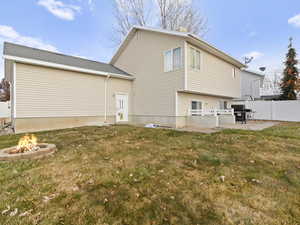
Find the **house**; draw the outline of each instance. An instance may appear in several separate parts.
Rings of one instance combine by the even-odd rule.
[[[264,100],[276,100],[280,98],[281,92],[280,82],[277,78],[276,73],[275,76],[272,80],[270,77],[266,77],[264,80],[261,90],[260,89],[261,94],[261,98]]]
[[[190,33],[177,32],[141,27],[133,27],[116,52],[109,64],[102,63],[46,51],[26,47],[9,43],[4,43],[5,75],[12,85],[12,119],[15,132],[22,132],[90,125],[98,125],[108,123],[127,123],[140,124],[155,123],[161,125],[174,127],[195,126],[215,126],[220,123],[234,123],[235,119],[232,110],[227,109],[233,99],[240,98],[241,80],[240,81],[241,71],[244,65],[232,57],[219,50]]]
[[[243,69],[241,72],[241,99],[239,100],[254,100],[259,99],[261,98],[261,94],[260,91],[263,86],[264,82],[265,76],[263,73],[257,72],[247,69]]]

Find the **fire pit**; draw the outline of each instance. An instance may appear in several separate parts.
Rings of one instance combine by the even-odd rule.
[[[0,150],[0,160],[5,161],[24,159],[32,159],[41,158],[45,156],[53,154],[57,149],[55,145],[54,144],[40,143],[37,142],[37,138],[33,135],[26,135],[20,139],[18,145],[19,146],[16,146]]]

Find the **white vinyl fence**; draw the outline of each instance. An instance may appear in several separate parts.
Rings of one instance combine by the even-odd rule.
[[[285,121],[300,122],[300,101],[244,101],[246,102],[241,102],[238,104],[245,104],[246,108],[254,110],[253,111],[253,119],[262,120],[270,120]]]
[[[10,112],[9,103],[7,102],[0,102],[0,118],[9,118],[10,116]]]

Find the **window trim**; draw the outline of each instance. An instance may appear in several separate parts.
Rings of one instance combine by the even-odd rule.
[[[172,49],[164,51],[164,72],[169,72],[173,71],[173,50]],[[167,59],[166,61],[166,56],[168,52],[171,52],[171,70],[167,70],[166,67],[167,69],[166,65],[168,65],[166,63]]]
[[[232,78],[235,79],[236,77],[236,68],[234,66],[232,69]]]
[[[183,56],[182,47],[178,46],[180,47],[177,47],[164,51],[163,57],[164,59],[164,71],[165,73],[177,71],[177,70],[181,70],[183,67]],[[177,50],[175,49],[180,49],[180,65],[179,67],[175,69],[174,66],[174,50]],[[166,53],[169,53],[167,52],[171,52],[171,68],[173,69],[169,70],[166,70]]]
[[[197,48],[193,47],[194,46],[189,46],[190,48],[190,54],[189,56],[191,61],[189,67],[192,70],[197,71],[201,71],[202,67],[202,51]],[[196,60],[197,52],[199,52],[199,67],[201,68],[197,68],[196,64],[197,64]],[[191,56],[193,55],[195,60],[194,67],[193,66],[192,58]]]
[[[190,107],[191,113],[192,111],[193,110],[203,110],[204,106],[203,101],[199,100],[192,99],[190,102]],[[194,102],[198,103],[195,105],[200,106],[197,104],[201,103],[201,109],[197,108],[198,109],[193,109],[192,105],[193,107],[193,102]],[[199,115],[197,113],[195,114],[192,113],[192,115],[193,116]]]
[[[229,103],[229,101],[227,100],[220,100],[219,103],[219,107],[221,110],[225,110],[229,108],[231,107],[228,107]],[[222,108],[221,106],[222,103]],[[226,104],[226,108],[225,106]]]
[[[199,100],[193,100],[193,98],[190,102],[190,106],[191,110],[193,110],[192,105],[193,102],[200,103],[201,103],[201,109],[195,109],[198,110],[202,110],[203,108],[203,101]]]

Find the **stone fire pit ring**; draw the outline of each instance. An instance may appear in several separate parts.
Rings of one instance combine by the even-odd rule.
[[[19,153],[13,154],[9,153],[11,152],[17,148],[17,146],[12,147],[0,150],[0,161],[9,161],[27,159],[33,159],[42,158],[50,155],[57,151],[56,145],[52,144],[42,143],[40,144],[38,144],[39,149],[35,151],[30,151],[23,153]]]

